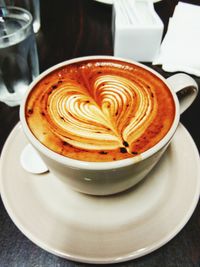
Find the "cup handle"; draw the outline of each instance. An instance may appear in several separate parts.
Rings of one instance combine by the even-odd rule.
[[[198,93],[198,85],[194,79],[190,76],[184,73],[178,73],[166,79],[169,85],[174,91],[176,93],[179,100],[180,106],[180,114],[182,114],[192,103],[195,99]]]

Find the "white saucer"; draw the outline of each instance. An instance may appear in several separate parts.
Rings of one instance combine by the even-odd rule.
[[[113,4],[115,0],[96,0],[94,1],[100,2],[105,4],[109,4],[112,5]],[[162,1],[163,0],[152,0],[153,2],[154,3]]]
[[[197,204],[200,191],[200,168],[198,152],[191,137],[184,127],[180,125],[169,148],[159,164],[145,180],[132,189],[117,195],[106,197],[97,197],[84,195],[71,190],[49,173],[41,175],[36,175],[25,172],[20,163],[20,155],[27,142],[23,134],[20,124],[18,124],[11,133],[3,149],[0,168],[0,188],[3,202],[10,216],[19,229],[31,240],[40,247],[54,254],[71,260],[92,263],[116,263],[140,257],[157,249],[173,238],[184,226],[191,216]]]

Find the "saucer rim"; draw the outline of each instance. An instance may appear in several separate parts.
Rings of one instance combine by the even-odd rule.
[[[94,0],[97,2],[105,4],[112,5],[114,1],[115,0]],[[153,0],[153,3],[161,2],[163,0]]]
[[[6,152],[9,148],[9,144],[11,140],[15,137],[18,131],[22,131],[21,123],[18,123],[13,129],[7,139],[2,150],[0,161],[0,192],[2,199],[2,201],[10,217],[19,230],[30,240],[36,245],[46,251],[60,257],[77,262],[87,263],[92,264],[107,264],[118,263],[136,259],[137,258],[144,256],[156,250],[164,245],[174,238],[183,228],[187,223],[191,217],[198,203],[200,194],[200,164],[197,164],[197,168],[195,172],[195,176],[196,183],[195,192],[193,196],[193,199],[190,204],[190,207],[182,220],[175,226],[173,231],[171,231],[161,239],[153,243],[149,246],[145,247],[144,251],[139,251],[137,250],[127,254],[121,256],[116,258],[112,257],[104,259],[96,257],[83,257],[79,255],[74,254],[74,255],[52,248],[44,242],[40,241],[38,237],[36,237],[28,230],[23,226],[15,215],[15,213],[9,205],[9,201],[6,197],[6,195],[3,189],[2,167],[4,159],[6,156]],[[198,150],[194,141],[187,129],[180,123],[179,127],[181,127],[187,137],[187,141],[191,143],[191,152],[193,153],[195,161],[199,161],[199,155]]]

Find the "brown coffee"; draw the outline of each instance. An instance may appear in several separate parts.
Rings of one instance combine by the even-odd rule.
[[[175,107],[172,95],[165,83],[155,75],[139,66],[112,59],[106,60],[96,59],[74,63],[58,69],[49,74],[37,83],[30,93],[26,103],[26,120],[32,132],[39,141],[50,149],[62,155],[67,157],[84,161],[113,161],[133,157],[151,148],[163,138],[169,130],[173,122],[175,114]]]

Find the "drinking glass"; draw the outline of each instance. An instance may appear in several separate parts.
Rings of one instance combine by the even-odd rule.
[[[40,0],[1,0],[4,1],[7,6],[15,6],[20,7],[25,9],[31,13],[33,17],[33,29],[36,34],[39,31],[40,27]]]
[[[32,80],[39,74],[39,69],[37,49],[32,24],[32,15],[28,11],[21,8],[15,7],[10,7],[6,8],[0,8],[0,101],[1,101],[11,106],[19,105],[24,94]]]

